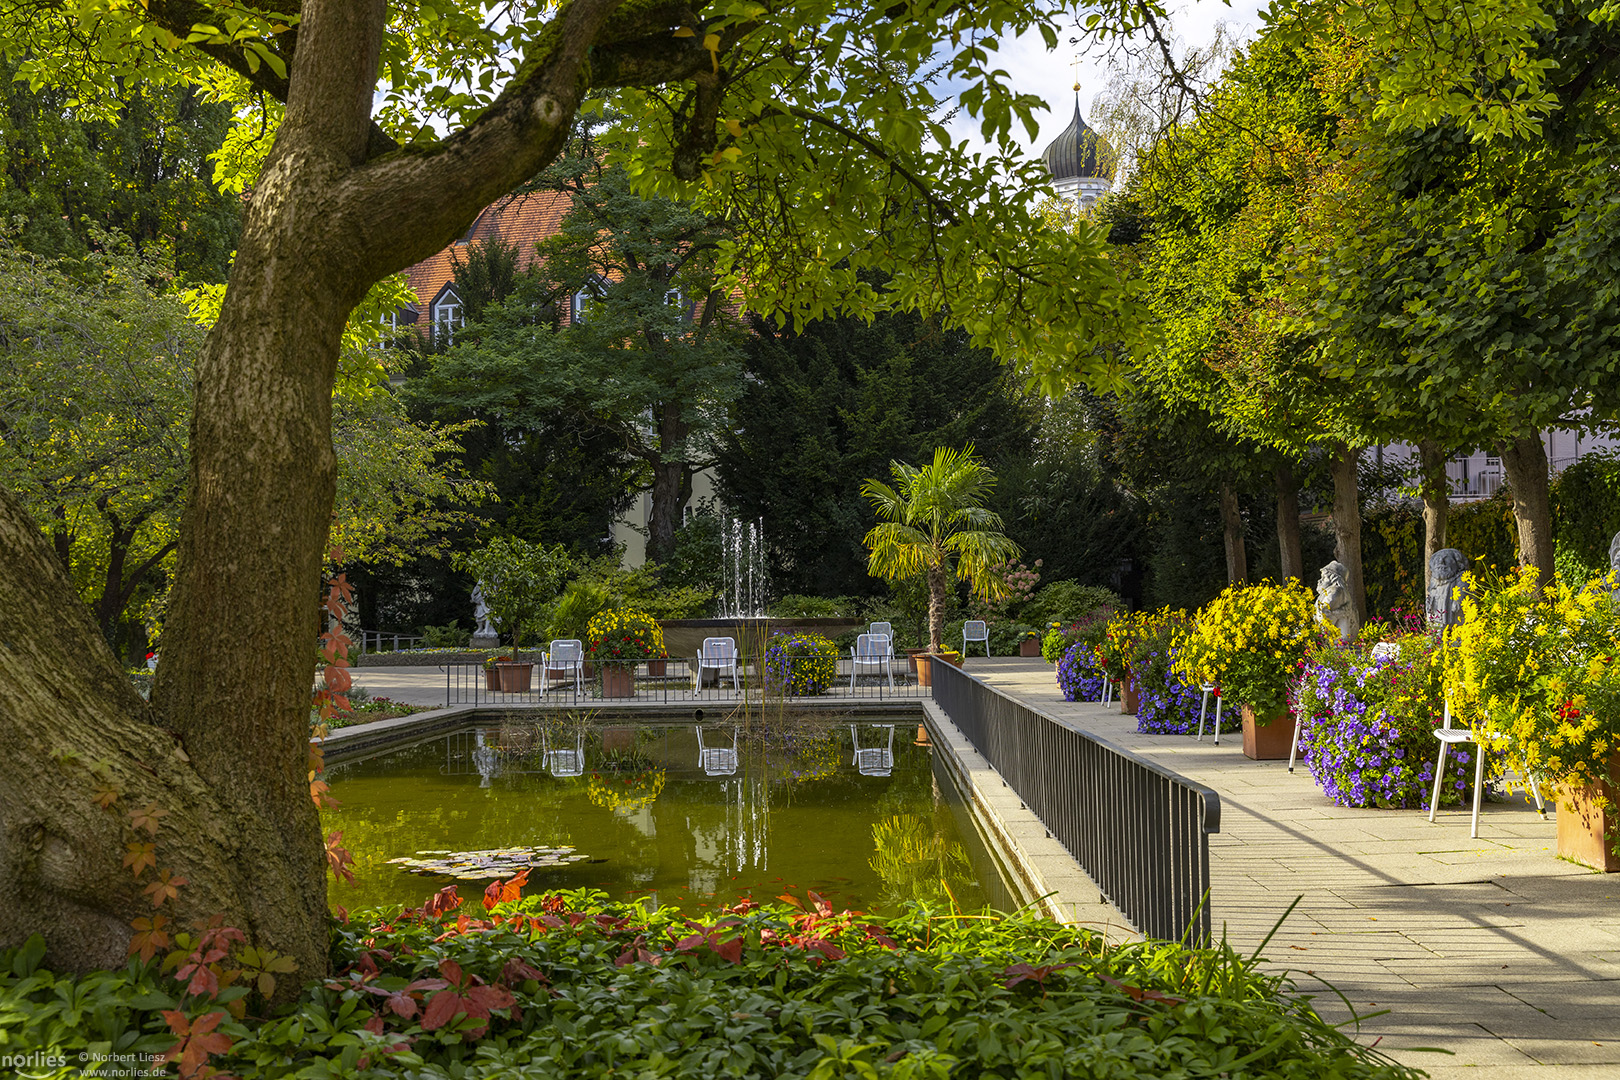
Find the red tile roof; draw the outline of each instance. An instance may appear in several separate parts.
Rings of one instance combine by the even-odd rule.
[[[483,210],[463,238],[405,271],[408,283],[416,293],[423,316],[418,326],[425,331],[429,318],[426,309],[446,283],[453,279],[452,253],[457,260],[465,261],[467,249],[494,235],[518,249],[518,269],[526,269],[535,260],[535,244],[555,233],[572,204],[572,195],[551,191],[507,196]]]

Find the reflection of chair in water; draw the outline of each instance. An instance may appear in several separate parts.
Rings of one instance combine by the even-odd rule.
[[[887,745],[862,748],[860,744],[859,725],[851,724],[852,741],[854,745],[854,755],[853,762],[861,775],[882,776],[890,776],[893,768],[893,745],[895,724],[872,724],[867,726],[881,730],[887,729]]]
[[[740,688],[737,666],[737,647],[734,637],[712,637],[704,639],[694,672],[694,690],[702,689],[704,672],[711,670],[716,672],[716,683],[718,687],[720,677],[729,673],[735,691]]]
[[[857,677],[864,667],[887,676],[890,688],[894,686],[891,664],[893,657],[893,651],[890,637],[869,633],[859,635],[851,653],[852,665],[851,690],[855,689]]]
[[[560,672],[563,679],[572,676],[576,694],[583,694],[584,649],[580,639],[557,639],[550,642],[549,649],[544,655],[541,670],[541,689],[543,693],[550,688],[551,672]]]
[[[706,775],[713,776],[732,776],[738,771],[738,752],[737,748],[738,730],[734,725],[730,748],[704,745],[704,734],[702,725],[696,725],[699,754],[699,763]]]
[[[543,759],[546,770],[556,777],[574,777],[582,775],[585,767],[584,740],[583,732],[576,735],[576,743],[574,748],[551,749],[549,745],[549,735],[543,736]]]

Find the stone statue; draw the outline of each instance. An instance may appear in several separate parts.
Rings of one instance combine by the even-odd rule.
[[[1611,541],[1609,556],[1611,578],[1617,584],[1611,594],[1613,599],[1620,601],[1620,533],[1617,533]]]
[[[472,636],[473,647],[494,647],[498,645],[499,638],[493,623],[491,613],[480,584],[475,586],[471,598],[474,605],[475,629]]]
[[[1342,642],[1354,640],[1358,630],[1352,595],[1347,583],[1348,569],[1335,559],[1322,568],[1316,591],[1315,609],[1319,619],[1336,629]]]
[[[1425,616],[1429,627],[1449,628],[1460,624],[1463,620],[1462,599],[1466,592],[1462,577],[1469,565],[1467,557],[1458,549],[1448,548],[1436,552],[1430,557],[1429,570],[1430,583],[1425,600]]]

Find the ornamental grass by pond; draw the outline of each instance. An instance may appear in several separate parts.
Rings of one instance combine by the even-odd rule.
[[[0,954],[0,1054],[56,1055],[67,1063],[30,1072],[51,1077],[91,1075],[88,1065],[153,1054],[178,1061],[184,1076],[379,1078],[614,1077],[848,1077],[1267,1078],[1401,1080],[1422,1075],[1354,1042],[1291,993],[1291,985],[1226,946],[1199,951],[1164,942],[1112,947],[1088,931],[1031,917],[968,916],[913,906],[889,921],[832,909],[813,894],[760,907],[745,902],[705,920],[611,903],[587,891],[503,901],[518,889],[497,883],[480,903],[463,903],[450,887],[416,910],[366,914],[332,925],[332,976],[310,982],[294,1006],[269,1014],[257,993],[267,973],[215,938],[115,971],[68,977],[41,968],[42,939]]]

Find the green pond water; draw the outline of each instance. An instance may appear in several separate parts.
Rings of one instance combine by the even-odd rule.
[[[327,770],[332,794],[342,805],[323,812],[325,829],[343,831],[342,844],[353,853],[356,885],[334,884],[330,901],[346,908],[415,905],[452,881],[473,902],[499,873],[465,870],[466,877],[413,872],[389,859],[469,861],[466,852],[521,848],[551,848],[563,862],[531,869],[528,892],[591,886],[617,899],[696,910],[814,890],[838,906],[882,913],[911,898],[958,905],[962,910],[1014,907],[1014,901],[930,747],[916,743],[916,716],[881,723],[757,722],[739,732],[733,775],[705,772],[694,724],[579,721],[517,722],[464,730]],[[732,727],[704,725],[710,772],[724,773],[731,765]]]

